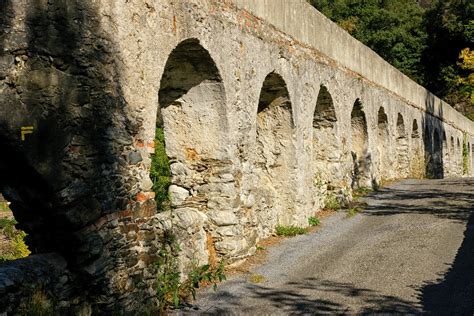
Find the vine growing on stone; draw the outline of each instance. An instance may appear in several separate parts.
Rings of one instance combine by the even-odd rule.
[[[176,237],[172,231],[169,230],[164,233],[164,240],[161,248],[158,254],[158,259],[156,263],[158,267],[158,273],[156,281],[156,294],[159,304],[159,310],[160,314],[164,314],[166,310],[170,307],[178,308],[180,305],[191,297],[195,300],[197,289],[203,284],[212,284],[214,290],[217,290],[217,283],[226,279],[224,268],[224,262],[222,261],[215,265],[208,264],[200,265],[194,260],[190,269],[185,278],[182,277],[179,267],[179,255],[181,248]]]
[[[153,183],[153,188],[152,188],[155,193],[155,200],[157,204],[157,211],[159,212],[167,210],[169,208],[169,204],[168,189],[171,183],[171,177],[170,164],[165,149],[165,143],[164,132],[162,128],[158,127],[156,130],[155,143],[155,151],[151,158],[152,158],[151,166],[150,171],[150,177]]]

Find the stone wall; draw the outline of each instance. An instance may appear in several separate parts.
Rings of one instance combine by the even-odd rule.
[[[467,146],[474,146],[474,126],[471,122],[407,78],[302,1],[267,0],[141,0],[119,3],[110,0],[90,1],[3,0],[0,21],[0,145],[4,154],[0,156],[0,190],[9,202],[20,227],[29,234],[28,243],[35,256],[0,267],[0,294],[0,312],[20,312],[19,305],[29,301],[36,290],[45,291],[58,310],[72,310],[76,313],[132,313],[156,309],[154,294],[157,255],[172,230],[182,245],[181,268],[185,272],[193,260],[205,264],[213,253],[231,263],[253,253],[257,242],[273,233],[276,224],[306,226],[308,218],[322,208],[327,193],[347,200],[355,187],[377,185],[384,180],[429,175],[435,177],[463,175],[462,148],[465,134]],[[163,127],[172,176],[171,197],[173,211],[157,214],[149,171],[157,126]],[[41,266],[38,271],[27,275],[28,287],[18,278],[34,260]],[[68,281],[55,288],[56,279],[63,280]],[[22,126],[33,132],[22,136]],[[45,273],[52,264],[51,277]]]

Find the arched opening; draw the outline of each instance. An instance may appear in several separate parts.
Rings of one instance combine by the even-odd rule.
[[[28,256],[30,252],[25,242],[26,233],[16,227],[17,222],[12,212],[9,207],[10,203],[0,193],[0,264],[7,261],[14,260]]]
[[[412,124],[411,141],[411,148],[410,153],[411,151],[410,168],[410,176],[416,178],[421,178],[424,176],[423,159],[420,140],[420,135],[418,123],[416,119],[414,119]]]
[[[433,165],[432,176],[437,179],[443,178],[443,154],[442,150],[443,146],[442,144],[442,140],[440,136],[440,131],[437,129],[434,130],[433,139]]]
[[[443,151],[444,153],[448,154],[448,146],[446,133],[447,132],[443,131],[443,141],[442,145]]]
[[[400,113],[398,113],[396,127],[396,155],[397,159],[396,170],[396,176],[401,178],[405,178],[409,171],[408,148],[408,142],[406,130],[403,117]]]
[[[352,181],[351,185],[353,189],[363,187],[369,187],[372,185],[371,172],[371,164],[372,166],[371,156],[368,152],[368,134],[366,117],[361,102],[358,98],[353,106],[351,113],[351,152],[353,165],[352,176]]]
[[[230,208],[232,198],[222,193],[224,191],[221,187],[210,185],[228,166],[229,161],[226,157],[226,146],[227,124],[225,109],[226,98],[223,83],[217,67],[207,50],[201,46],[197,39],[190,39],[182,42],[172,51],[168,59],[160,82],[159,99],[160,110],[157,115],[157,139],[159,143],[160,129],[164,129],[164,141],[166,145],[166,153],[170,160],[170,172],[172,183],[168,183],[171,203],[175,208],[190,203],[202,211],[212,210],[221,211]],[[155,182],[155,188],[163,189],[168,184],[159,183]],[[165,164],[159,176],[166,177],[167,169]]]
[[[470,164],[469,149],[467,141],[466,135],[465,133],[463,137],[462,150],[461,148],[462,154],[462,168],[463,172],[462,173],[463,175],[467,175],[469,174]]]
[[[463,170],[462,157],[462,153],[461,142],[459,138],[458,137],[456,143],[457,143],[455,156],[456,158],[456,169],[458,174],[462,176]]]
[[[445,131],[443,131],[442,146],[442,162],[444,166],[449,160],[449,146],[447,136]],[[445,170],[445,172],[446,174],[448,170]],[[445,169],[443,166],[443,170]]]
[[[338,184],[336,177],[338,170],[340,159],[340,153],[338,144],[338,140],[336,136],[336,128],[337,120],[333,100],[328,90],[325,86],[321,85],[317,100],[313,118],[313,156],[313,167],[315,175],[315,182],[320,183],[323,188],[316,187],[316,195],[322,194],[321,190],[326,191],[327,189],[332,190],[336,188]]]
[[[450,137],[449,146],[449,172],[451,175],[455,175],[456,171],[456,164],[455,145],[455,140],[453,136]]]
[[[294,207],[294,198],[292,181],[294,165],[294,147],[292,138],[294,127],[292,116],[292,106],[285,81],[279,74],[272,72],[266,76],[261,89],[257,111],[257,164],[259,171],[259,184],[261,209],[270,229],[278,223],[288,225],[291,221],[291,214]],[[278,214],[276,219],[272,214]]]
[[[453,157],[455,157],[455,141],[453,136],[451,136],[450,141],[451,146],[450,147],[450,156]],[[450,158],[452,159],[454,158]]]
[[[378,136],[377,148],[379,160],[379,173],[382,179],[386,179],[390,177],[390,163],[388,153],[389,147],[390,149],[389,139],[388,118],[385,112],[383,107],[380,107],[378,111],[377,128],[377,138]]]

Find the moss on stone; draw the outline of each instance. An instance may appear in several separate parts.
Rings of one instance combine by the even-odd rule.
[[[158,127],[156,130],[155,143],[155,151],[152,157],[152,161],[150,171],[150,177],[153,183],[153,190],[155,193],[155,198],[157,205],[157,211],[160,212],[166,210],[169,206],[169,202],[168,189],[171,183],[171,178],[170,165],[169,160],[166,154],[165,145],[164,132],[162,128]]]

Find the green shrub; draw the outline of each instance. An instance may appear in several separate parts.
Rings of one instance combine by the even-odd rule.
[[[159,212],[167,210],[169,208],[169,204],[168,189],[171,183],[171,174],[169,160],[166,154],[165,147],[164,132],[162,128],[156,128],[155,151],[151,158],[152,158],[151,166],[150,171],[150,177],[153,183],[153,190],[155,193],[155,200],[157,204],[157,211]]]
[[[27,234],[24,231],[16,229],[15,226],[17,223],[15,219],[6,218],[2,218],[0,221],[0,235],[4,235],[7,240],[7,245],[0,254],[0,263],[21,258],[28,256],[30,252],[24,240]]]
[[[357,199],[366,195],[373,191],[373,189],[368,187],[359,187],[353,191],[353,199]]]
[[[354,208],[350,208],[348,211],[347,215],[348,217],[352,217],[356,215],[360,212],[360,208],[358,207],[352,207]]]
[[[8,202],[0,202],[0,212],[11,212],[11,211],[7,203]]]
[[[185,301],[191,296],[195,299],[197,290],[203,282],[212,284],[215,291],[217,287],[217,283],[226,279],[224,271],[224,263],[222,260],[216,267],[209,264],[199,266],[196,262],[192,263],[191,271],[187,274],[187,278],[183,281],[181,279],[181,274],[179,271],[179,263],[178,259],[181,249],[174,234],[169,231],[165,233],[164,243],[158,254],[158,259],[156,263],[158,267],[158,273],[156,281],[156,295],[159,302],[160,315],[162,314],[171,306],[178,308],[181,303]]]
[[[320,225],[320,221],[317,217],[313,216],[312,216],[308,218],[308,224],[311,226],[316,226]]]
[[[279,236],[287,236],[285,237],[300,235],[308,233],[306,232],[308,231],[304,228],[295,226],[285,226],[279,225],[275,227],[276,231],[276,234]]]
[[[325,198],[324,205],[324,209],[327,210],[337,210],[341,208],[340,202],[339,201],[335,195],[334,193],[328,193]]]

